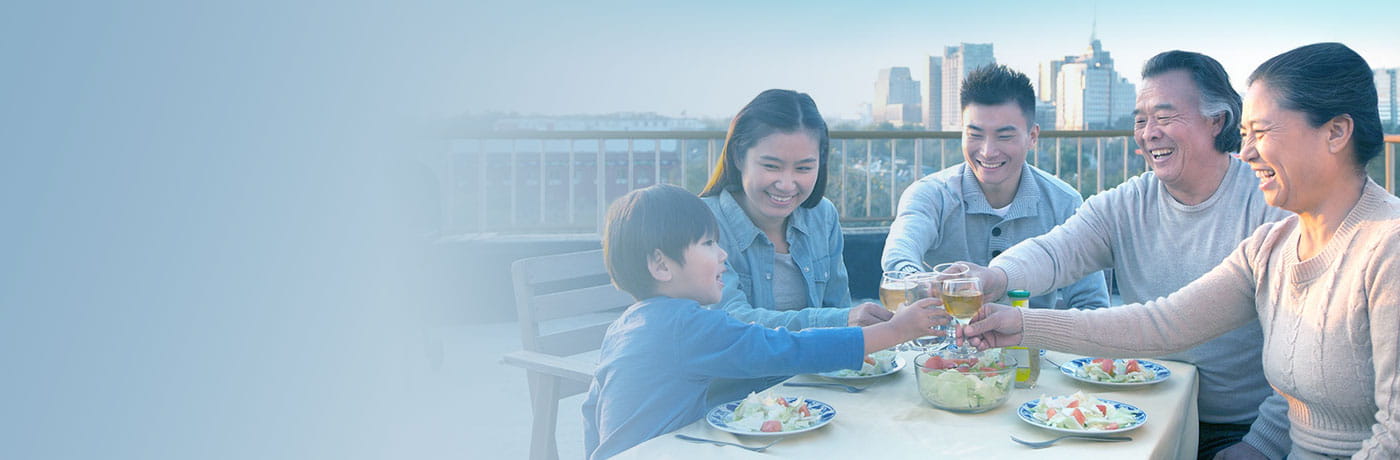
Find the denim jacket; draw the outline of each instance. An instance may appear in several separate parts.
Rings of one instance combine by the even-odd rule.
[[[806,285],[809,307],[797,310],[779,311],[774,309],[773,276],[775,261],[775,248],[765,233],[754,225],[728,189],[719,194],[701,198],[710,208],[719,223],[721,247],[728,253],[727,270],[723,275],[724,288],[721,302],[709,308],[721,308],[737,319],[770,327],[784,327],[790,330],[798,330],[810,327],[842,327],[847,325],[851,302],[848,277],[843,258],[844,241],[835,205],[823,198],[814,208],[797,208],[787,220],[786,236],[792,258],[801,271]]]
[[[1004,218],[996,215],[988,202],[971,170],[961,163],[930,175],[910,185],[901,196],[896,217],[889,232],[882,257],[882,267],[886,270],[923,271],[925,262],[929,265],[964,260],[984,266],[1003,251],[1024,240],[1041,235],[1068,219],[1082,203],[1080,195],[1061,180],[1029,164],[1023,165],[1019,186]],[[1032,298],[1030,305],[1039,308],[1099,308],[1109,305],[1106,282],[1102,272],[1094,272],[1070,285],[1048,294]],[[1001,298],[1005,293],[988,293],[987,301]]]

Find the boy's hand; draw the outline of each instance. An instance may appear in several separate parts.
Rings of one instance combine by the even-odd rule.
[[[959,346],[966,342],[979,349],[1013,346],[1021,343],[1023,328],[1022,309],[992,303],[986,303],[966,326],[960,326],[957,334]]]
[[[941,336],[946,335],[944,331],[934,328],[946,325],[951,321],[951,317],[942,306],[942,302],[935,298],[924,298],[912,304],[903,306],[889,321],[898,325],[903,340],[911,340],[919,337],[932,336]]]
[[[893,313],[879,305],[871,302],[865,302],[851,309],[848,318],[848,326],[867,326],[887,321],[893,317]]]

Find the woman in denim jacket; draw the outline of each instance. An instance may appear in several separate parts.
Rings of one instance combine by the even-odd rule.
[[[835,206],[823,197],[827,180],[828,130],[810,95],[793,91],[773,89],[762,92],[733,118],[715,172],[700,195],[720,224],[720,244],[729,254],[727,271],[723,275],[724,288],[723,299],[717,306],[743,321],[792,330],[815,327],[862,326],[887,320],[892,313],[869,301],[853,308],[842,254],[844,242]]]

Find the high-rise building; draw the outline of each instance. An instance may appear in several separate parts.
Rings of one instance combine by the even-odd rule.
[[[1375,81],[1378,97],[1378,109],[1382,125],[1388,128],[1400,122],[1400,99],[1396,99],[1400,92],[1397,88],[1397,77],[1400,77],[1400,68],[1382,68],[1374,69]]]
[[[1126,128],[1130,122],[1135,98],[1135,87],[1116,72],[1110,53],[1103,50],[1101,42],[1091,33],[1090,45],[1081,56],[1066,56],[1064,60],[1051,61],[1041,67],[1042,71],[1058,68],[1058,72],[1050,79],[1054,85],[1052,101],[1056,104],[1056,129],[1071,130]],[[1042,72],[1041,81],[1046,82],[1046,75]],[[1046,96],[1042,90],[1042,100]]]
[[[996,61],[993,54],[993,43],[977,44],[962,43],[956,46],[947,46],[943,57],[942,100],[942,124],[944,130],[953,131],[962,131],[960,90],[964,77],[973,70],[988,65],[995,65]]]
[[[928,56],[927,83],[922,103],[923,115],[922,119],[927,130],[940,130],[942,126],[942,76],[943,58],[939,56]]]
[[[1042,101],[1036,101],[1035,108],[1035,123],[1040,126],[1042,130],[1046,130],[1055,129],[1056,123],[1056,107],[1054,103]]]
[[[920,91],[920,85],[918,81],[913,80],[908,67],[893,67],[879,70],[878,78],[875,84],[875,99],[872,105],[872,115],[876,124],[887,122],[900,126],[919,124],[921,115],[919,107]]]
[[[1046,102],[1054,103],[1057,85],[1057,80],[1061,67],[1066,60],[1071,60],[1073,57],[1067,55],[1065,60],[1054,60],[1047,62],[1043,62],[1039,64],[1038,88],[1037,88],[1039,100]]]

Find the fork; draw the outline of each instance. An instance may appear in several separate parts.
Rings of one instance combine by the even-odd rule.
[[[1103,442],[1131,441],[1132,437],[1122,436],[1100,436],[1078,435],[1065,435],[1045,441],[1028,441],[1017,438],[1013,434],[1010,438],[1014,441],[1035,449],[1048,447],[1064,439],[1070,438]]]
[[[695,437],[682,434],[676,434],[675,437],[682,440],[698,443],[708,443],[720,446],[731,446],[740,448],[755,452],[762,452],[776,444],[782,440],[782,438],[778,438],[765,445],[752,447],[740,444],[703,438]]]
[[[866,388],[837,383],[821,382],[788,382],[783,384],[784,386],[797,387],[828,387],[841,389],[849,393],[856,393],[864,391]]]

